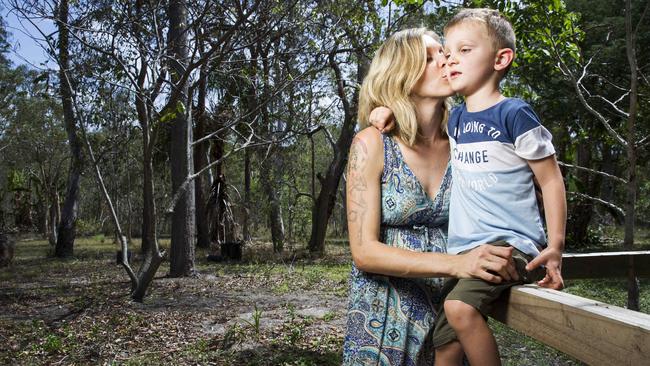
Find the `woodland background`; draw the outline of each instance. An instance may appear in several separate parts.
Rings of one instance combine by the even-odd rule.
[[[528,100],[552,134],[567,186],[569,205],[567,251],[638,250],[650,247],[650,168],[648,148],[650,141],[650,1],[549,1],[335,1],[33,0],[1,0],[0,6],[36,31],[29,33],[49,57],[46,63],[10,62],[8,55],[19,51],[12,35],[25,29],[0,23],[0,243],[2,257],[0,307],[1,360],[74,363],[101,362],[152,363],[172,360],[203,363],[316,364],[339,362],[350,259],[346,239],[344,167],[355,130],[358,89],[374,52],[385,37],[405,27],[426,26],[438,32],[457,8],[465,6],[497,8],[511,19],[518,37],[517,59],[503,86],[504,94]],[[568,290],[647,312],[646,283],[631,275],[626,281],[596,284],[587,281],[568,283]],[[503,360],[523,364],[513,345],[521,339],[500,328],[500,341],[510,345]],[[545,362],[576,363],[541,347]]]

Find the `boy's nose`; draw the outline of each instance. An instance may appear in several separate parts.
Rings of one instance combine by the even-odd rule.
[[[446,58],[446,61],[447,65],[457,64],[457,60],[454,55],[450,53]]]

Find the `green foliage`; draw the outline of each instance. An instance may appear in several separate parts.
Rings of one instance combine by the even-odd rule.
[[[16,169],[13,169],[8,172],[7,177],[7,191],[14,192],[27,190],[27,178],[24,172]]]
[[[169,122],[173,120],[180,114],[180,115],[184,114],[186,110],[185,106],[183,102],[179,100],[180,101],[177,101],[174,108],[169,108],[161,112],[161,115],[159,119],[162,124]]]
[[[256,337],[259,338],[261,326],[262,313],[262,309],[258,309],[257,304],[254,305],[254,310],[251,317],[251,320],[248,320],[244,319],[244,322],[249,325],[252,329]]]
[[[391,2],[397,5],[421,5],[426,1],[424,0],[381,0],[382,7],[383,6],[387,6],[389,2]],[[439,1],[433,1],[438,5],[439,5]]]

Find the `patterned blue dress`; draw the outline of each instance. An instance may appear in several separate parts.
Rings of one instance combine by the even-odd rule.
[[[441,279],[433,278],[422,279],[402,278],[372,274],[358,270],[353,264],[350,281],[349,307],[347,317],[347,330],[344,342],[343,365],[434,365],[434,349],[430,340],[440,296]],[[381,179],[381,225],[380,240],[388,245],[420,252],[446,252],[448,216],[451,178],[449,163],[438,192],[434,199],[430,198],[404,160],[398,145],[392,136],[382,135],[384,146],[384,167]]]

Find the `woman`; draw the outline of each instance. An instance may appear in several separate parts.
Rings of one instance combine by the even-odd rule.
[[[374,128],[367,128],[359,132],[352,143],[347,170],[347,213],[351,252],[353,260],[347,328],[344,346],[344,365],[433,365],[433,348],[429,343],[440,295],[440,277],[475,277],[495,282],[509,280],[515,275],[511,260],[511,248],[483,246],[465,255],[445,255],[450,181],[449,144],[445,129],[447,109],[446,98],[453,93],[444,74],[445,57],[439,39],[434,33],[423,28],[405,30],[392,35],[377,51],[361,89],[358,118],[362,128],[368,126],[369,113],[377,106],[388,106],[393,112],[398,125],[392,136],[384,135]]]

